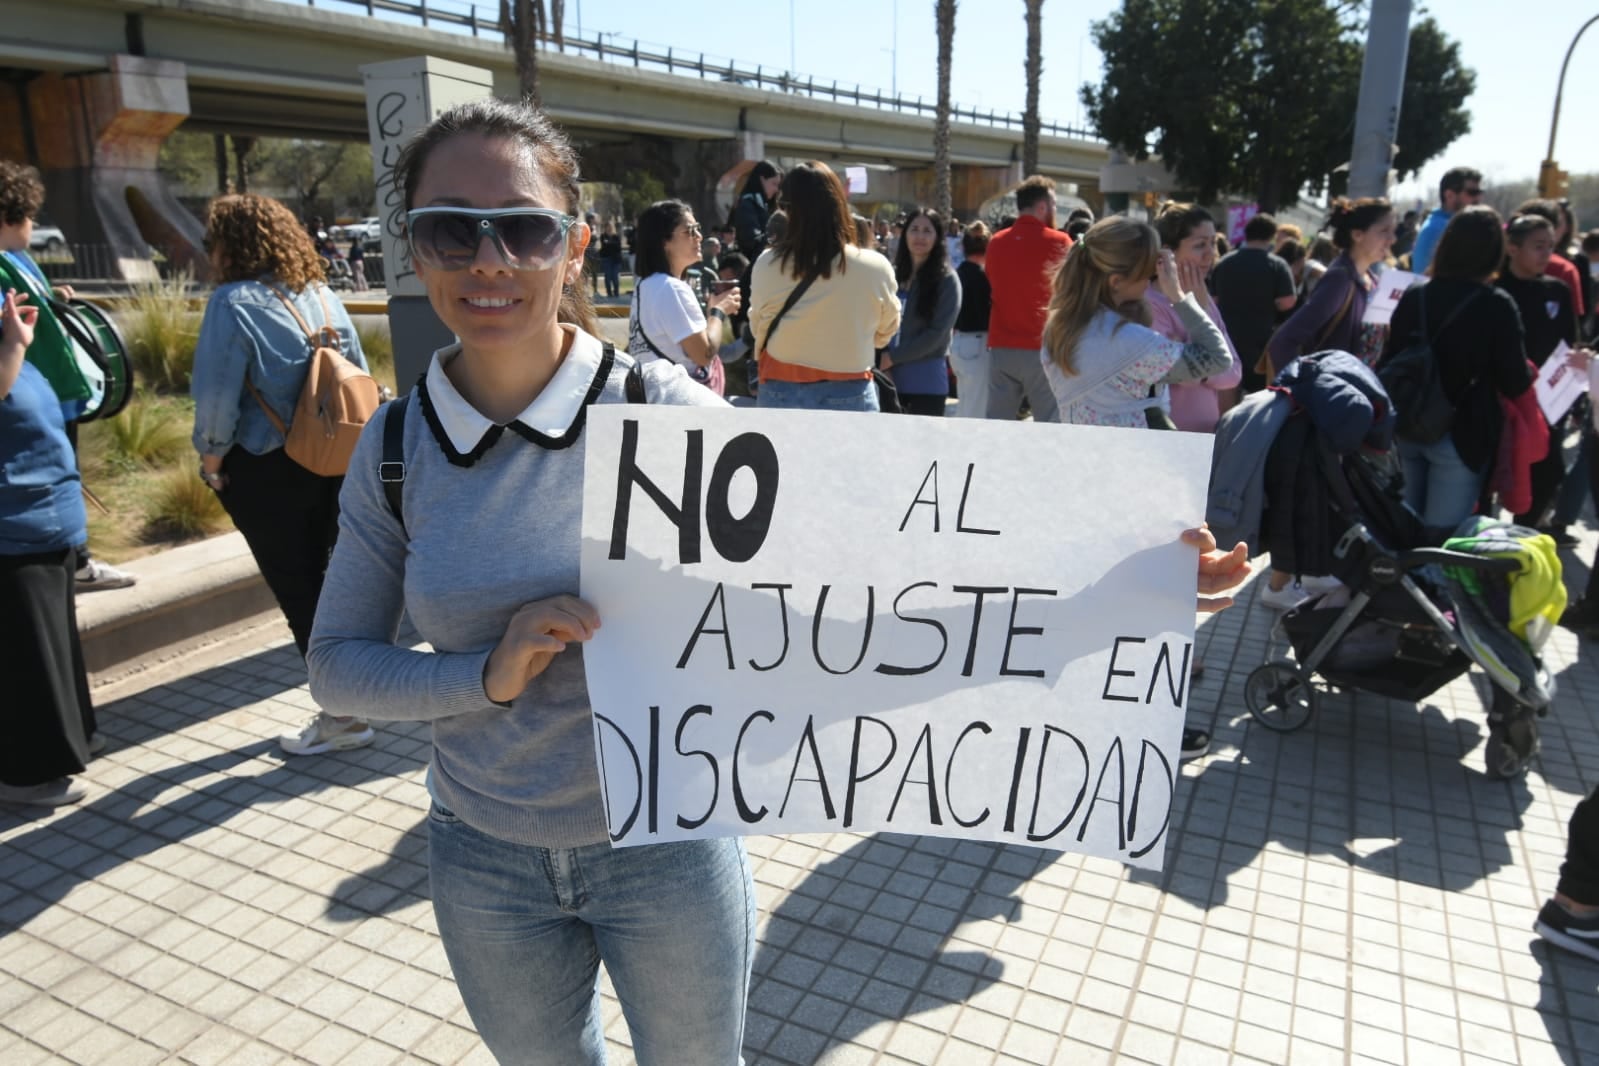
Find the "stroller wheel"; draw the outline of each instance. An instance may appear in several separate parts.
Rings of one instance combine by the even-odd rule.
[[[1490,718],[1489,736],[1485,746],[1485,771],[1488,777],[1495,779],[1507,779],[1517,777],[1525,772],[1531,760],[1539,752],[1540,744],[1536,719],[1530,711],[1518,715],[1501,719]]]
[[[1255,669],[1247,680],[1245,690],[1246,704],[1252,716],[1263,726],[1276,732],[1292,732],[1305,726],[1316,713],[1319,705],[1319,692],[1294,663],[1284,660],[1276,660]]]

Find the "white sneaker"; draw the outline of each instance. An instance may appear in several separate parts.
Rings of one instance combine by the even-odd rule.
[[[1311,594],[1298,582],[1286,584],[1281,589],[1273,589],[1268,586],[1259,594],[1258,601],[1269,609],[1286,612],[1308,599]]]
[[[50,781],[28,786],[16,786],[0,783],[0,802],[29,806],[54,807],[76,804],[86,798],[87,790],[69,777],[61,777]]]
[[[92,558],[76,571],[76,592],[84,592],[123,588],[135,585],[137,576]]]
[[[279,736],[278,741],[282,750],[288,755],[315,755],[335,751],[352,749],[371,743],[375,735],[368,723],[363,720],[352,718],[341,719],[322,713],[317,713],[298,734]]]

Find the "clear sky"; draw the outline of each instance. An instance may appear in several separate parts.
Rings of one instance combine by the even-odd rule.
[[[591,38],[599,32],[781,70],[791,68],[817,78],[920,95],[936,97],[936,43],[932,0],[795,0],[790,34],[790,4],[777,0],[566,0],[567,30]],[[1471,132],[1413,181],[1395,189],[1396,199],[1436,195],[1436,180],[1449,165],[1474,165],[1491,179],[1533,177],[1545,152],[1560,62],[1575,31],[1599,9],[1594,0],[1540,0],[1521,10],[1500,0],[1433,0],[1429,8],[1478,75]],[[1023,0],[961,0],[958,8],[952,76],[953,97],[962,106],[1021,112],[1025,97]],[[1044,62],[1041,112],[1046,119],[1075,125],[1084,122],[1076,86],[1099,80],[1099,55],[1088,35],[1088,24],[1120,6],[1119,0],[1046,0],[1043,8]],[[1556,158],[1571,173],[1599,171],[1599,137],[1594,134],[1599,104],[1599,26],[1595,26],[1578,45],[1567,79]]]

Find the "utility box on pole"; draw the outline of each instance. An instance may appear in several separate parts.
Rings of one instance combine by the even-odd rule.
[[[402,393],[424,371],[433,351],[455,340],[430,308],[424,288],[413,269],[405,236],[405,203],[395,166],[403,146],[440,114],[456,105],[493,96],[492,74],[484,69],[424,56],[366,65],[359,68],[364,83],[382,247],[389,320],[394,343],[396,383]]]
[[[1372,0],[1367,44],[1360,86],[1350,167],[1349,194],[1352,198],[1387,196],[1400,112],[1408,52],[1411,0]]]

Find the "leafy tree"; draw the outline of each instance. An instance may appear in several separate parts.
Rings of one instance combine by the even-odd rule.
[[[180,128],[168,136],[160,146],[156,168],[173,185],[206,189],[218,179],[213,135],[185,130]]]
[[[623,217],[626,224],[632,224],[645,209],[653,203],[668,198],[664,183],[652,173],[644,170],[630,170],[625,173],[622,183],[622,195]]]
[[[363,143],[301,140],[270,140],[261,142],[256,149],[254,170],[271,183],[291,193],[302,217],[315,215],[319,201],[331,201],[336,212],[340,206],[355,208],[358,214],[367,214],[375,198],[370,149]]]
[[[953,43],[957,0],[935,0],[936,31],[938,43],[937,74],[938,98],[934,131],[934,209],[947,221],[952,215],[952,194],[950,172],[950,129],[951,91],[950,87]]]
[[[1022,174],[1027,175],[1037,174],[1041,123],[1039,108],[1042,67],[1041,48],[1041,12],[1043,0],[1025,0],[1026,50],[1025,74],[1026,78],[1026,93],[1023,120]]]
[[[1108,141],[1142,160],[1157,152],[1185,185],[1207,201],[1225,192],[1251,194],[1266,211],[1297,201],[1302,187],[1323,188],[1331,171],[1348,159],[1363,55],[1362,5],[1352,0],[1125,0],[1122,9],[1092,26],[1093,36],[1105,57],[1102,85],[1083,87],[1082,97],[1094,125]],[[1411,146],[1398,165],[1413,170],[1443,151],[1469,122],[1460,109],[1475,77],[1459,63],[1458,50],[1429,18],[1412,29],[1419,57],[1409,66],[1399,138]],[[1412,132],[1404,123],[1409,114],[1426,132]]]
[[[1472,118],[1464,105],[1476,88],[1476,73],[1462,65],[1458,43],[1446,37],[1434,19],[1428,16],[1413,26],[1410,33],[1406,75],[1396,141],[1399,146],[1394,165],[1401,181],[1416,173],[1428,162],[1438,157],[1455,141],[1470,131]]]

